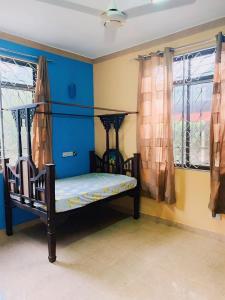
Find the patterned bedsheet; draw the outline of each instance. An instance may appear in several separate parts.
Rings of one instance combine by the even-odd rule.
[[[55,181],[56,212],[61,212],[70,210],[84,206],[95,201],[97,201],[122,192],[133,188],[137,185],[137,181],[135,178],[123,175],[116,174],[100,173],[91,173],[89,174],[61,179]]]

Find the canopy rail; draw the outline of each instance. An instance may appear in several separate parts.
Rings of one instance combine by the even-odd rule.
[[[48,103],[51,104],[65,106],[75,107],[87,109],[93,109],[105,111],[116,112],[122,113],[135,114],[138,112],[136,111],[129,111],[121,109],[108,108],[104,107],[94,106],[89,105],[85,105],[73,103],[67,103],[60,101],[50,101],[52,100],[44,102],[44,104]],[[42,102],[41,104],[43,104]]]
[[[49,112],[40,112],[36,111],[37,114],[43,114],[50,115],[58,117],[63,117],[80,118],[99,118],[103,115],[89,115],[83,114],[85,115],[79,114],[73,114],[65,113]],[[113,114],[107,114],[104,116],[111,116],[115,114]],[[124,115],[128,115],[128,113],[123,113]],[[117,115],[116,113],[115,115]]]
[[[72,103],[66,103],[58,101],[48,101],[44,102],[40,102],[33,104],[24,105],[10,108],[7,109],[5,108],[0,109],[3,111],[11,111],[28,108],[36,106],[35,107],[35,113],[40,114],[46,114],[54,116],[63,117],[73,117],[71,118],[82,117],[93,118],[102,116],[102,114],[92,114],[94,115],[86,114],[82,114],[58,112],[42,112],[37,110],[40,105],[52,104],[56,105],[74,107],[86,109],[91,109],[105,111],[109,112],[122,113],[127,115],[134,114],[138,114],[138,112],[136,111],[129,111],[111,108],[109,108],[94,106],[85,105]]]
[[[43,114],[60,115],[65,116],[65,114],[73,117],[95,117],[90,115],[68,114],[64,113],[38,112],[37,109],[44,103],[36,103],[20,106],[14,107],[5,110],[10,111],[16,124],[17,132],[18,150],[19,158],[23,156],[23,154],[21,129],[25,124],[26,132],[26,136],[28,151],[28,157],[32,162],[32,157],[31,134],[31,129],[34,116],[37,113]],[[103,125],[106,132],[106,145],[107,153],[105,158],[108,162],[109,150],[110,152],[109,145],[109,133],[110,129],[114,129],[116,133],[116,147],[115,151],[116,159],[116,165],[118,165],[119,159],[119,130],[124,120],[125,116],[127,116],[129,112],[122,112],[124,113],[119,113],[99,115],[95,116],[99,118]]]

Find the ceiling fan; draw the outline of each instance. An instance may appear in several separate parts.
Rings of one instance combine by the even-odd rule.
[[[107,9],[104,11],[77,3],[76,3],[71,0],[37,0],[37,1],[46,3],[78,11],[79,12],[91,15],[101,17],[104,26],[111,35],[111,36],[115,37],[116,29],[120,27],[124,24],[127,19],[129,19],[157,12],[191,4],[197,1],[195,0],[147,0],[145,4],[128,9],[123,11],[118,8],[115,0],[112,0]]]

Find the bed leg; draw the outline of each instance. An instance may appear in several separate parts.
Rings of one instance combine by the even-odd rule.
[[[56,225],[51,222],[48,222],[47,229],[48,247],[48,258],[50,263],[52,263],[56,261],[56,239],[55,226]]]
[[[140,217],[140,194],[138,190],[137,189],[134,193],[134,197],[133,210],[134,210],[133,214],[133,218],[135,219],[139,219]]]
[[[12,209],[10,204],[8,203],[6,204],[5,205],[5,220],[6,232],[7,236],[9,236],[13,235],[13,231],[12,218]]]
[[[133,215],[134,219],[139,219],[140,215],[140,170],[139,166],[140,162],[140,155],[139,153],[135,153],[133,159],[133,172],[132,176],[134,176],[137,180],[137,185],[134,191],[134,203],[133,207],[134,211]]]
[[[8,175],[8,171],[7,164],[9,163],[9,159],[6,158],[2,160],[3,169],[4,185],[4,197],[5,215],[5,226],[6,234],[9,236],[13,235],[12,214],[12,208],[10,200],[9,188],[8,179],[9,181]]]
[[[48,248],[48,258],[50,263],[52,263],[56,261],[56,231],[55,233],[56,226],[55,222],[56,222],[55,201],[55,168],[54,164],[47,164],[45,165],[46,173],[46,191],[47,213],[47,228]]]

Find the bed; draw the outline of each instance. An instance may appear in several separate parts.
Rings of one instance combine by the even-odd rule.
[[[29,211],[39,217],[47,226],[48,252],[48,258],[51,263],[55,262],[56,258],[56,222],[64,219],[64,217],[72,214],[86,206],[94,205],[100,202],[107,202],[125,196],[130,196],[133,200],[133,218],[139,219],[140,197],[139,162],[140,158],[138,153],[125,160],[119,150],[119,129],[125,117],[125,114],[104,115],[100,116],[103,125],[106,130],[106,151],[102,157],[98,156],[94,151],[89,151],[90,169],[90,173],[78,176],[60,179],[55,178],[55,164],[46,164],[44,170],[37,170],[33,162],[31,154],[30,131],[32,119],[38,104],[34,104],[11,109],[18,127],[19,155],[18,160],[15,166],[11,166],[7,158],[3,159],[3,170],[5,189],[5,211],[6,235],[13,235],[12,213],[13,207],[17,207],[21,209]],[[23,122],[27,128],[28,155],[24,157],[21,150],[21,127]],[[109,128],[114,128],[116,132],[116,149],[109,149]],[[20,120],[25,118],[25,123]]]

